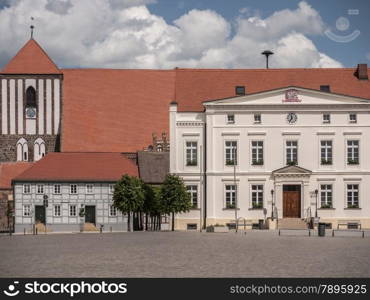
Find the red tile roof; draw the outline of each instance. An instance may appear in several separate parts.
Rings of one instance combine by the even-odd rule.
[[[58,74],[61,72],[58,68],[46,53],[34,39],[30,39],[19,51],[16,55],[3,69],[0,73],[7,74]]]
[[[11,162],[7,163],[0,163],[0,189],[11,189],[11,180],[15,177],[22,173],[33,165],[33,163],[23,162]]]
[[[37,162],[30,168],[21,174],[13,178],[14,181],[85,181],[90,181],[113,182],[118,180],[122,175],[127,174],[133,176],[138,176],[138,169],[136,165],[122,154],[118,153],[51,153],[53,152],[47,154],[44,158]]]
[[[152,144],[152,133],[159,135],[164,131],[168,132],[168,114],[169,104],[174,98],[175,75],[173,71],[159,70],[120,70],[98,69],[64,69],[63,94],[62,138],[62,151],[121,152],[134,152]]]
[[[188,69],[176,69],[176,99],[179,111],[201,111],[204,109],[202,102],[207,100],[227,98],[235,96],[235,86],[246,86],[246,94],[276,89],[289,86],[297,86],[305,88],[320,90],[320,85],[330,85],[331,92],[341,94],[370,99],[370,84],[369,80],[359,80],[354,74],[357,68],[343,68],[339,69],[250,69],[246,70],[204,69],[200,70]]]

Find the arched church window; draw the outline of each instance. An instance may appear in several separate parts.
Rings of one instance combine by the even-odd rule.
[[[35,140],[34,145],[34,161],[38,161],[39,160],[43,157],[44,157],[46,153],[46,149],[45,142],[40,138],[39,138]]]
[[[17,161],[28,161],[28,148],[27,141],[23,138],[21,138],[17,143]]]
[[[31,86],[27,88],[26,93],[26,117],[29,118],[35,118],[36,116],[36,110],[37,104],[36,97],[36,93],[35,89]]]

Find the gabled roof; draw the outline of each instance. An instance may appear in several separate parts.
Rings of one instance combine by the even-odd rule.
[[[357,68],[317,68],[313,69],[301,68],[299,69],[176,69],[176,100],[179,112],[194,111],[204,111],[203,102],[208,100],[228,98],[235,96],[235,86],[245,86],[246,94],[248,94],[277,89],[289,86],[299,86],[307,89],[320,90],[320,85],[330,85],[331,92],[333,93],[368,99],[370,99],[370,80],[359,80],[356,74]]]
[[[11,189],[11,183],[12,179],[22,173],[33,165],[33,163],[27,162],[11,162],[7,163],[0,163],[0,189]]]
[[[272,173],[275,175],[280,174],[305,174],[309,175],[313,172],[309,170],[298,166],[297,165],[293,165],[291,166],[286,166],[273,171]]]
[[[34,39],[30,39],[18,52],[3,69],[0,73],[7,74],[58,74],[62,73],[41,47]]]
[[[328,98],[338,100],[343,100],[350,101],[350,104],[358,103],[363,104],[370,104],[370,98],[365,99],[365,98],[358,97],[330,92],[321,91],[316,89],[312,89],[299,86],[287,86],[269,90],[261,91],[247,94],[242,96],[236,96],[219,99],[209,100],[203,102],[203,105],[207,106],[208,105],[223,104],[221,105],[229,104],[233,104],[246,103],[250,100],[254,100],[258,97],[263,98],[289,90],[294,90],[318,96],[319,97]],[[299,102],[300,105],[304,104]],[[293,102],[287,102],[290,104]]]
[[[169,152],[157,152],[139,151],[138,154],[138,162],[140,178],[146,183],[151,184],[158,184],[163,183],[164,180],[169,171]]]
[[[59,181],[63,182],[67,181],[74,182],[114,182],[118,180],[125,174],[132,176],[138,176],[138,170],[136,165],[129,159],[120,153],[64,153],[50,152],[43,158],[37,162],[30,168],[18,176],[13,179],[13,182],[22,181],[42,181],[46,182]]]

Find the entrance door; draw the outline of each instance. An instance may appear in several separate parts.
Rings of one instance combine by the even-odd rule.
[[[85,222],[87,223],[91,223],[95,224],[95,206],[85,206]]]
[[[301,212],[300,214],[301,208],[301,189],[300,185],[284,185],[283,190],[283,217],[286,218],[300,218]]]
[[[39,206],[35,206],[35,223],[41,223],[45,224],[45,207],[43,206],[37,205]]]

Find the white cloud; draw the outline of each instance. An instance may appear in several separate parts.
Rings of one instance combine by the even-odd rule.
[[[29,37],[30,16],[35,17],[35,37],[59,66],[64,67],[152,68],[195,67],[250,68],[264,67],[264,59],[260,53],[266,49],[272,49],[275,53],[271,60],[271,67],[339,67],[341,64],[318,50],[310,38],[311,35],[321,35],[326,28],[318,12],[302,1],[295,10],[281,10],[264,19],[255,11],[246,8],[236,20],[229,22],[216,12],[209,10],[191,10],[170,24],[161,17],[151,13],[143,4],[155,3],[155,0],[111,0],[107,1],[93,0],[16,0],[10,7],[0,10],[0,45],[8,45],[0,49],[0,66],[10,59]]]

